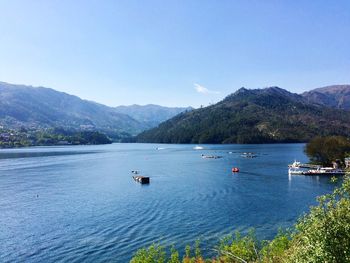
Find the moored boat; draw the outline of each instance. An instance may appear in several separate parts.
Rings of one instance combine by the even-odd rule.
[[[202,156],[201,154],[202,158],[209,159],[217,159],[222,158],[222,156],[214,155],[206,155],[202,154]]]
[[[288,170],[288,174],[291,175],[302,175],[305,171],[306,173],[306,171],[298,167],[290,167]]]
[[[241,154],[241,157],[248,158],[255,158],[258,156],[254,153],[250,152],[245,152]]]
[[[308,164],[304,164],[300,162],[295,160],[293,163],[288,165],[289,168],[308,168],[317,169],[322,167],[319,165]]]

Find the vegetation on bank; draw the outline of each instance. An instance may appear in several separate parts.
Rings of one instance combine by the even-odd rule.
[[[305,152],[310,159],[312,163],[319,164],[325,166],[331,166],[333,162],[338,161],[344,167],[344,158],[350,155],[350,141],[348,138],[341,136],[330,136],[328,137],[317,137],[313,139],[307,144],[305,148]]]
[[[162,246],[155,244],[149,247],[138,250],[132,259],[131,263],[202,263],[206,262],[235,263],[293,263],[297,262],[302,263],[307,262],[322,263],[326,262],[333,263],[343,263],[350,262],[350,178],[346,176],[341,187],[335,189],[333,193],[319,197],[317,206],[311,207],[310,212],[300,217],[293,229],[288,232],[284,232],[280,231],[274,239],[269,241],[265,240],[259,241],[256,237],[253,231],[243,236],[238,233],[234,236],[224,238],[215,249],[216,255],[212,258],[203,258],[198,241],[193,251],[188,245],[182,258],[178,252],[173,246],[169,251]]]
[[[70,131],[58,128],[53,129],[37,130],[29,130],[23,128],[19,130],[14,130],[0,129],[0,148],[13,148],[17,147],[40,146],[67,145],[74,145],[97,144],[108,144],[113,143],[106,135],[96,131]]]

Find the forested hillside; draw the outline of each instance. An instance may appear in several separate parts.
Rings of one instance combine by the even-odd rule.
[[[136,137],[136,142],[179,143],[266,143],[289,142],[305,142],[318,135],[350,135],[350,112],[331,108],[310,102],[302,96],[276,87],[269,88],[250,90],[243,88],[228,96],[217,104],[181,114],[163,123],[156,128],[143,132]]]

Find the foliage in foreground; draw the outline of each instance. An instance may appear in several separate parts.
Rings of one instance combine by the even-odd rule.
[[[276,237],[270,241],[259,241],[255,236],[254,231],[250,231],[247,235],[243,236],[237,232],[234,236],[225,237],[216,249],[217,255],[211,259],[205,259],[202,257],[198,241],[196,244],[194,253],[191,253],[191,248],[187,245],[184,257],[180,259],[179,252],[173,247],[168,254],[164,247],[155,244],[149,247],[138,250],[132,259],[130,263],[200,263],[204,262],[229,263],[252,263],[256,262],[267,263],[293,263],[297,262],[302,263],[307,262],[324,263],[322,262],[337,263],[350,262],[350,177],[345,177],[343,185],[335,190],[332,194],[322,196],[318,198],[319,205],[311,208],[310,212],[300,218],[291,233],[280,231]]]

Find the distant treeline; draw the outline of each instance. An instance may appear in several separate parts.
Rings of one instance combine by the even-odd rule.
[[[97,144],[108,144],[112,143],[111,139],[110,139],[104,134],[97,131],[72,131],[59,128],[48,129],[42,130],[29,130],[23,128],[19,130],[8,130],[2,128],[0,131],[0,148],[13,148],[17,147],[40,146],[67,145],[74,145]]]

